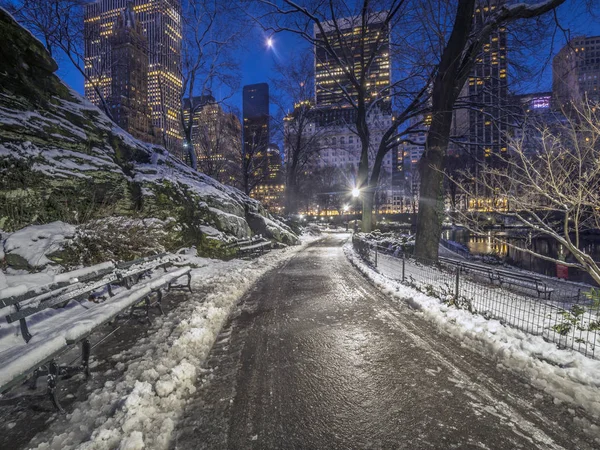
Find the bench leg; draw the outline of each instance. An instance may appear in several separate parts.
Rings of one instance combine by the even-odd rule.
[[[38,367],[33,373],[31,380],[30,378],[28,389],[31,390],[35,390],[37,385],[37,380],[40,375],[40,370]]]
[[[20,324],[20,328],[21,334],[26,343],[27,343],[31,340],[32,336],[29,331],[27,325],[26,320],[23,318],[19,320]]]
[[[188,280],[187,287],[190,292],[191,294],[192,292],[191,286],[191,282],[192,276],[191,278],[191,273],[189,273],[187,274]]]
[[[150,313],[151,302],[150,295],[147,295],[145,299],[145,303],[146,319],[147,319],[149,324],[151,324]]]
[[[82,354],[82,364],[81,368],[85,375],[86,379],[89,379],[90,376],[89,361],[91,351],[91,347],[89,339],[84,339],[81,344]]]
[[[48,370],[48,394],[54,406],[60,413],[64,413],[64,411],[58,400],[57,395],[57,388],[59,373],[59,368],[54,360],[49,363]]]
[[[159,289],[157,292],[157,305],[159,309],[161,315],[164,315],[164,311],[162,307],[162,299],[163,295],[161,290]]]
[[[109,284],[107,286],[108,288],[108,292],[110,297],[113,297],[114,295],[114,294],[112,290],[111,284]]]
[[[21,334],[26,343],[28,343],[32,337],[32,336],[29,331],[27,325],[25,318],[21,318],[23,319],[19,319],[20,327]],[[18,304],[20,303],[15,303],[15,307],[18,312],[21,308],[22,307]]]

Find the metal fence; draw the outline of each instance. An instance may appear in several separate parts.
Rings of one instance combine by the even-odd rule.
[[[545,340],[555,343],[561,348],[570,348],[592,358],[600,358],[600,351],[595,353],[596,345],[600,343],[600,300],[586,297],[587,290],[577,285],[550,279],[540,279],[540,283],[545,285],[546,295],[538,291],[528,275],[524,275],[522,282],[515,281],[510,284],[495,281],[486,271],[469,270],[456,264],[432,262],[423,263],[397,249],[385,248],[364,240],[354,235],[353,244],[356,251],[364,260],[384,276],[410,286],[441,301],[483,316],[532,334],[542,336]]]

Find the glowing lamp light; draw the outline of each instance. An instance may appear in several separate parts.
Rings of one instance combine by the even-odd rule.
[[[346,204],[345,206],[344,204],[343,211],[346,212],[349,210],[349,206]]]
[[[352,196],[356,198],[357,197],[359,197],[360,193],[360,192],[359,188],[356,188],[356,187],[352,189]]]
[[[270,36],[266,41],[267,47],[272,48],[273,46],[273,40]]]

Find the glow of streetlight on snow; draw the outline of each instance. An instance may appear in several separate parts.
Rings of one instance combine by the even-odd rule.
[[[356,187],[352,189],[352,196],[355,197],[359,197],[360,193],[360,190]]]

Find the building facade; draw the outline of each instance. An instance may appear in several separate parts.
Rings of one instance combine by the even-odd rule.
[[[573,39],[559,51],[553,60],[553,82],[552,86],[553,100],[553,108],[558,109],[564,109],[572,104],[577,105],[586,99],[593,102],[600,102],[600,35],[590,37],[578,37]]]
[[[148,105],[148,50],[147,41],[142,28],[133,11],[132,5],[128,4],[117,19],[110,39],[111,53],[114,62],[111,66],[111,92],[108,98],[108,105],[114,120],[119,126],[136,138],[146,142],[154,143],[156,139],[153,130],[150,109]]]
[[[275,213],[282,213],[284,208],[285,178],[282,165],[282,159],[279,147],[272,143],[267,146],[265,151],[261,153],[257,162],[256,169],[259,173],[257,173],[261,180],[254,188],[250,194],[251,197],[260,201],[266,208]]]
[[[202,105],[195,109],[192,120],[192,144],[196,153],[198,170],[225,184],[233,184],[239,172],[238,163],[242,145],[241,138],[242,134],[240,121],[235,114],[224,111],[211,94],[193,98],[192,105]],[[190,99],[184,99],[184,115],[188,117],[190,105]]]
[[[253,155],[262,149],[264,150],[270,142],[270,132],[269,121],[270,117],[269,106],[269,87],[267,83],[258,83],[260,84],[247,85],[243,87],[243,142],[245,155]]]
[[[509,112],[507,42],[507,35],[506,28],[500,27],[497,31],[493,32],[477,57],[476,62],[458,100],[458,104],[463,103],[469,104],[468,108],[456,110],[454,115],[453,134],[458,142],[462,141],[459,150],[471,156],[474,170],[479,163],[487,164],[494,159],[494,155],[504,155],[508,152],[507,135],[509,128]],[[479,24],[483,23],[483,18],[488,16],[505,0],[499,0],[476,8],[475,17],[475,22]]]
[[[147,40],[148,50],[148,103],[151,110],[153,127],[161,142],[165,142],[169,151],[182,158],[182,137],[180,116],[182,80],[181,75],[182,24],[181,15],[181,0],[98,0],[85,6],[84,30],[85,62],[85,71],[86,75],[85,90],[86,97],[94,104],[102,107],[102,98],[107,99],[111,96],[113,84],[112,77],[112,67],[117,62],[112,54],[111,38],[115,31],[115,25],[126,6],[130,4]]]
[[[361,61],[369,61],[371,57],[375,55],[368,72],[367,90],[369,98],[388,97],[391,82],[390,47],[390,34],[389,25],[384,22],[385,13],[375,13],[370,16],[367,24],[363,29],[361,17],[351,17],[323,23],[323,34],[315,24],[314,31],[314,37],[317,42],[327,40],[337,54],[342,55],[346,54],[349,48],[365,48],[362,56],[357,52],[344,58],[342,62],[354,66],[355,70],[360,70]],[[344,76],[342,66],[338,60],[330,56],[322,46],[317,45],[314,50],[315,60],[315,99],[317,107],[328,106],[349,107],[350,103],[342,88]],[[353,99],[357,98],[356,89],[348,83],[345,89]]]

